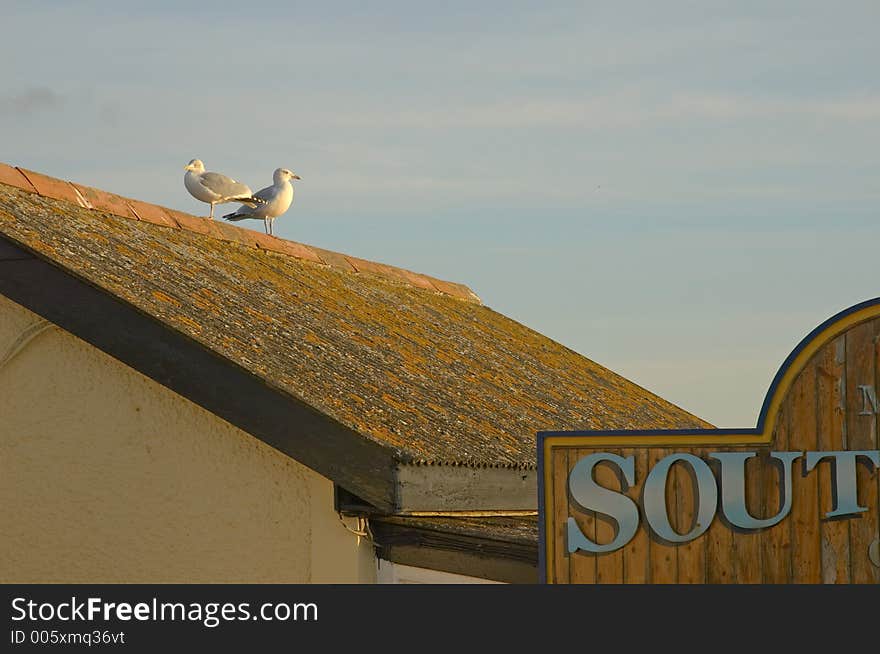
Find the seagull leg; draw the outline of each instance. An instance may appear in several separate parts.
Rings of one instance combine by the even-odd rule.
[[[212,220],[214,219],[214,202],[210,203],[210,212],[209,219]]]
[[[269,231],[270,235],[274,235],[273,224],[273,219],[271,218],[269,218]]]

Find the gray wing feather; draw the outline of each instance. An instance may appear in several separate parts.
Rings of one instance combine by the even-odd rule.
[[[256,215],[255,217],[260,217],[277,195],[277,191],[273,185],[262,189],[253,194],[253,198],[260,201],[260,205],[250,205],[252,206],[243,205],[233,213],[225,215],[224,218],[231,220],[238,220]]]
[[[257,192],[253,194],[253,197],[262,200],[267,203],[274,199],[276,192],[274,185],[262,189]]]
[[[246,185],[221,174],[212,172],[205,172],[200,177],[200,183],[211,191],[225,198],[249,197],[252,194],[250,188]]]

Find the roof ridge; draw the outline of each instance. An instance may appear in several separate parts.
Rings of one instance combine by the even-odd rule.
[[[480,298],[466,285],[439,279],[398,267],[368,260],[268,235],[222,222],[210,220],[165,207],[125,197],[70,181],[62,180],[20,167],[16,167],[0,162],[0,183],[42,196],[75,204],[86,209],[100,211],[133,220],[147,222],[169,228],[184,230],[220,240],[235,242],[243,245],[329,266],[347,272],[371,274],[433,292],[480,304]]]

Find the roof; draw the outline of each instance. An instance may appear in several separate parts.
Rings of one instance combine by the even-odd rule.
[[[479,297],[464,285],[431,277],[403,269],[274,237],[219,221],[213,221],[168,208],[128,198],[73,182],[64,181],[22,168],[16,168],[0,163],[0,183],[50,198],[67,201],[84,208],[97,210],[105,213],[171,228],[190,231],[207,236],[326,265],[342,270],[372,274],[465,300],[479,302]]]
[[[47,266],[42,282],[0,280],[0,291],[90,342],[255,435],[274,432],[264,439],[338,482],[329,472],[345,476],[342,468],[370,458],[348,490],[376,502],[376,489],[364,488],[363,479],[390,474],[391,495],[422,482],[417,471],[400,476],[399,466],[432,466],[535,471],[535,434],[540,430],[703,428],[709,424],[577,353],[483,305],[466,286],[208,220],[0,164],[0,236]],[[91,322],[57,299],[51,301],[47,287],[74,283],[56,276],[59,271],[79,284],[76,290],[109,314]],[[285,420],[284,432],[255,413],[263,395],[270,393],[280,416],[283,398],[312,432]],[[235,373],[239,386],[220,397],[192,372],[189,357],[212,370],[214,386]],[[344,443],[360,453],[320,451]],[[332,428],[339,440],[322,438],[315,430]],[[463,469],[456,483],[471,483],[475,476]],[[136,349],[148,345],[156,350],[149,357]],[[134,343],[136,329],[147,330]],[[534,478],[524,481],[532,494]],[[164,339],[164,350],[152,343]]]

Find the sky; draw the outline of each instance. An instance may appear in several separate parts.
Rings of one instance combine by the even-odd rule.
[[[783,359],[812,328],[846,306],[880,295],[880,75],[879,3],[871,2],[346,2],[4,2],[0,63],[0,160],[203,216],[208,210],[184,191],[182,168],[192,157],[257,189],[269,185],[275,167],[287,167],[300,175],[293,207],[275,223],[275,235],[467,283],[486,303],[721,427],[753,427],[768,386]]]

